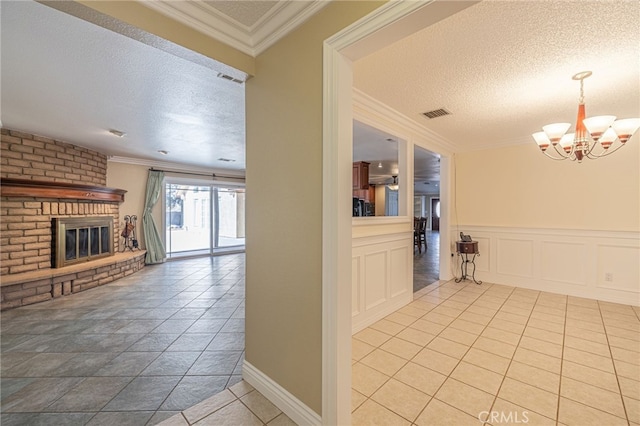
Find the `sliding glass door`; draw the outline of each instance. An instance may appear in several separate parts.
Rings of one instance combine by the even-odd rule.
[[[179,183],[167,180],[165,187],[165,208],[166,242],[167,255],[171,257],[202,254],[212,254],[226,248],[243,249],[245,244],[244,221],[244,213],[245,193],[244,188],[223,187],[216,185],[199,185]]]

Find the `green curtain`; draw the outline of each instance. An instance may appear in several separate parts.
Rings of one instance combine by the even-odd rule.
[[[166,251],[162,240],[159,234],[154,220],[152,214],[152,210],[160,195],[165,174],[161,171],[149,171],[147,184],[145,201],[142,225],[146,248],[147,251],[145,260],[146,264],[151,264],[162,263],[166,257]]]

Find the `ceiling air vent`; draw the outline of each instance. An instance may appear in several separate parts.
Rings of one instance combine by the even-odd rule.
[[[220,78],[225,79],[231,81],[235,83],[242,84],[245,82],[241,80],[233,77],[229,75],[221,73],[219,73],[216,75]]]
[[[432,119],[451,114],[449,111],[443,108],[439,108],[441,109],[438,109],[422,113],[423,115],[429,119]]]

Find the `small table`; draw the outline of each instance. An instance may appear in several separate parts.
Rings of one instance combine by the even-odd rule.
[[[475,278],[475,257],[479,256],[478,245],[478,241],[456,241],[456,249],[458,256],[462,257],[461,270],[461,277],[455,280],[456,284],[468,278],[468,264],[471,263],[473,267],[471,278],[476,284],[482,284],[482,281],[477,281]],[[469,260],[469,255],[472,255],[471,260]]]

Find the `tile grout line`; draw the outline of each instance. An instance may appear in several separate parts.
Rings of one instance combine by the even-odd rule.
[[[498,398],[498,396],[506,378],[518,348],[519,348],[527,326],[530,319],[534,311],[540,296],[539,290],[534,302],[530,312],[524,325],[519,337],[518,342],[515,346],[515,350],[509,359],[509,362],[506,368],[503,376],[499,386],[495,393],[493,401],[489,409],[489,413],[492,411]],[[515,405],[519,405],[510,401],[508,401]],[[512,292],[510,295],[513,295],[513,290]],[[488,423],[487,421],[482,423]],[[509,300],[507,299],[505,303]],[[504,304],[500,307],[504,306]]]
[[[463,411],[458,408],[452,406],[446,402],[436,398],[436,395],[442,387],[446,381],[450,378],[454,380],[459,381],[456,379],[451,377],[451,374],[460,364],[465,355],[467,354],[475,342],[479,339],[482,334],[482,332],[480,332],[474,341],[469,347],[465,353],[457,362],[455,367],[451,370],[442,383],[434,392],[434,395],[432,396],[430,401],[423,408],[418,414],[412,423],[412,424],[416,424],[414,422],[420,417],[431,401],[431,400],[436,399],[440,402],[441,402],[457,410],[462,412]],[[441,333],[445,331],[449,327],[452,322],[458,319],[460,319],[460,316],[470,308],[473,304],[474,303],[492,287],[494,287],[492,283],[491,286],[486,289],[475,298],[473,302],[469,303],[468,304],[466,308],[456,317],[442,330],[437,334],[435,336],[427,345],[423,347],[423,349],[427,348],[429,343],[439,337]],[[471,284],[466,284],[465,286],[461,287],[458,291],[454,293],[450,296],[446,298],[443,302],[439,303],[438,306],[450,299],[452,297],[460,292],[466,288],[466,287]],[[492,318],[493,319],[498,312],[500,310],[498,309]],[[502,307],[508,298],[499,306]],[[484,326],[483,331],[487,328],[488,324]],[[432,349],[430,349],[436,352],[443,354],[442,353],[436,350]],[[428,370],[436,371],[427,367],[424,367],[430,369]],[[446,337],[441,337],[446,340],[451,340],[444,338]],[[442,355],[450,356],[451,355],[445,354]],[[468,386],[474,387],[475,389],[475,386],[469,385]],[[411,359],[413,360],[417,354]],[[513,291],[513,289],[510,293],[510,295]],[[486,392],[480,389],[478,389],[484,392]],[[436,309],[435,307],[431,310]],[[462,383],[466,384],[467,383],[461,382]],[[453,343],[457,343],[459,342],[455,342]],[[443,373],[437,372],[441,374]],[[451,282],[452,280],[448,281]]]
[[[570,297],[566,296],[565,308],[565,312],[562,337],[562,344],[561,357],[560,370],[559,377],[558,390],[556,413],[556,426],[560,424],[559,418],[560,416],[560,409],[561,395],[562,385],[563,371],[565,360],[564,356],[565,348],[566,335],[567,323],[569,307],[569,298]]]
[[[609,351],[616,381],[618,388],[620,398],[624,412],[627,423],[630,425],[629,415],[627,409],[620,384],[620,380],[617,371],[616,365],[614,359],[613,352],[612,352],[606,325],[605,320],[602,314],[602,310],[599,301],[596,301],[598,305],[598,309],[603,325],[605,337],[607,340],[607,344]]]
[[[366,396],[365,394],[366,399],[355,409],[351,411],[352,416],[354,412],[364,404],[368,400],[372,400],[372,402],[377,404],[381,406],[390,411],[396,415],[402,418],[407,420],[413,424],[413,421],[408,419],[384,406],[371,398],[374,394],[389,382],[397,373],[397,372],[392,375],[390,375],[388,379],[378,387],[376,389],[371,395],[372,396]],[[418,321],[431,312],[439,306],[445,301],[463,289],[465,287],[462,287],[449,296],[448,296],[442,301],[438,303],[438,305],[425,313],[422,317],[416,318],[417,319],[408,325],[404,326],[404,329],[409,328],[411,324],[413,324]],[[384,374],[386,377],[386,373],[384,373],[372,367],[369,367],[367,364],[361,363],[361,360],[357,360],[355,364],[352,364],[352,366],[351,370],[353,370],[353,365],[360,363],[368,367],[373,369],[378,372]],[[435,287],[430,291],[423,295],[421,295],[419,299],[440,288],[441,287],[440,282],[437,287]],[[381,345],[387,342],[385,341],[380,345],[375,348],[371,353],[373,352],[377,349],[379,349],[385,352],[390,353],[381,348]],[[406,361],[403,365],[398,371],[408,364],[415,356],[414,357]],[[420,415],[424,409],[420,411],[420,412],[416,418],[417,419]],[[448,281],[443,284],[446,284],[452,281],[452,280]],[[435,392],[434,396],[430,398],[432,399],[435,397]],[[439,335],[435,335],[434,340],[437,336]],[[391,336],[391,338],[395,337],[396,336]],[[427,347],[425,346],[424,345],[423,349]],[[365,355],[366,356],[361,359],[363,359],[367,356]],[[387,341],[389,340],[391,339],[387,339]]]

